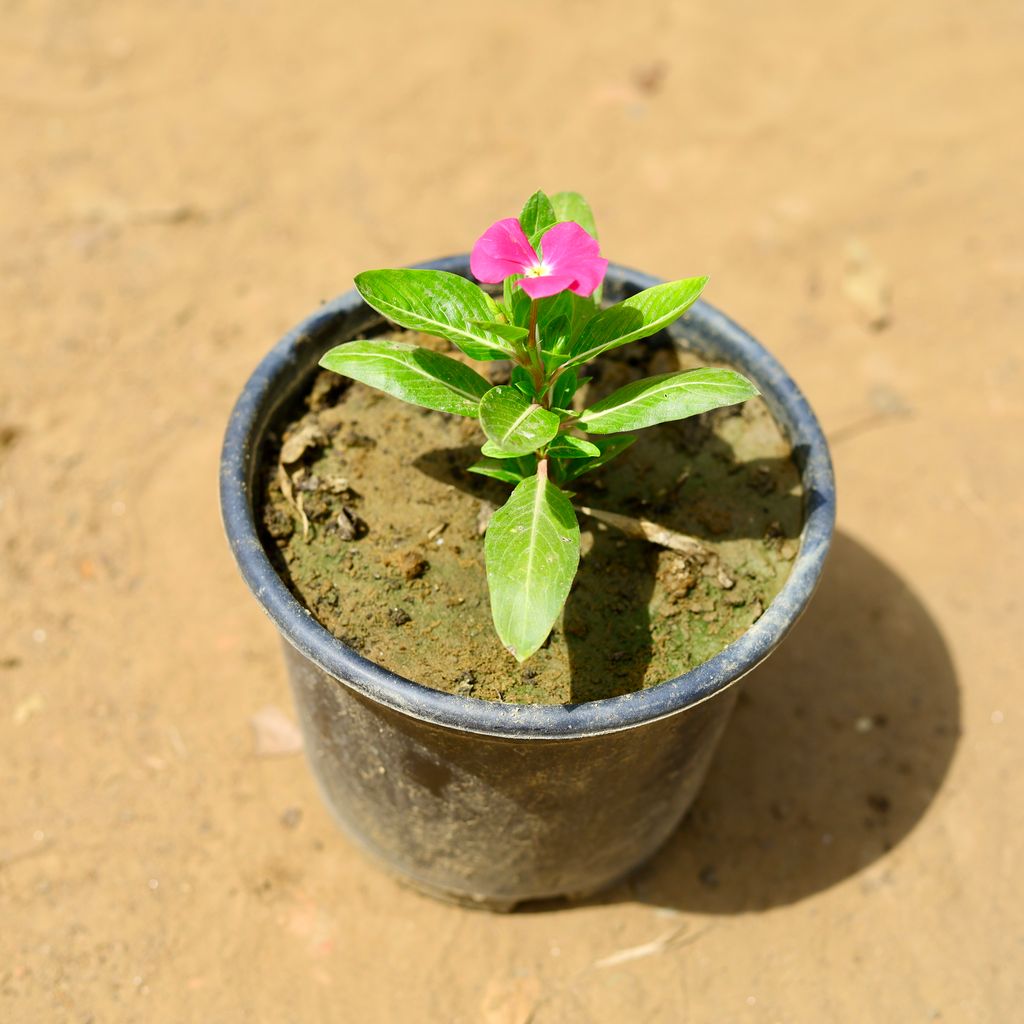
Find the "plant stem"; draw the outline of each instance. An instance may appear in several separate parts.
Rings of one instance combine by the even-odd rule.
[[[539,480],[547,481],[548,477],[549,462],[547,456],[543,456],[538,459],[536,474]]]
[[[540,353],[537,333],[538,300],[531,300],[531,306],[527,342],[527,346],[532,365],[531,369],[535,389],[539,398],[544,390],[545,380],[543,361]],[[545,395],[544,407],[548,408],[549,402]]]

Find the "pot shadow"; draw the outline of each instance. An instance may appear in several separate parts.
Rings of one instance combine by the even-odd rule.
[[[653,905],[714,914],[743,913],[789,904],[837,884],[878,860],[912,831],[938,793],[955,752],[960,732],[959,692],[954,668],[943,636],[917,596],[889,567],[850,537],[838,534],[819,591],[791,636],[747,681],[702,791],[682,825],[649,863],[592,902],[641,901]],[[864,891],[890,884],[885,868],[863,876]]]

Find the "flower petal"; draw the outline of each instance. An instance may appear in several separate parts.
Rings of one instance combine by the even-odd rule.
[[[578,274],[576,281],[571,287],[571,291],[581,296],[588,297],[599,287],[605,275],[609,261],[599,257],[590,261],[587,272],[583,272],[582,268],[577,268]]]
[[[575,278],[570,275],[560,274],[553,274],[544,276],[524,278],[517,283],[533,300],[551,296],[574,286],[576,282]]]
[[[516,218],[506,218],[495,223],[477,240],[471,252],[470,267],[473,274],[479,281],[486,283],[497,283],[514,274],[523,273],[539,261]]]
[[[571,291],[587,297],[594,292],[603,280],[609,261],[599,256],[599,243],[576,222],[562,222],[555,225],[544,234],[540,244],[544,261],[557,275],[570,275],[574,280]]]

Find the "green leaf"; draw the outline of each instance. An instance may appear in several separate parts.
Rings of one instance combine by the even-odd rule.
[[[527,201],[519,217],[519,221],[523,231],[532,246],[536,249],[542,234],[559,220],[550,200],[543,191],[538,190]]]
[[[505,451],[493,442],[487,439],[481,447],[481,453],[487,458],[509,460],[520,458],[517,454]]]
[[[652,335],[676,320],[696,301],[708,279],[704,276],[654,286],[603,310],[586,323],[573,349],[572,356],[564,365],[571,366],[582,364],[611,349]]]
[[[547,322],[542,330],[538,329],[538,340],[546,375],[550,376],[554,371],[565,359],[571,343],[570,326],[569,319],[564,316],[559,316]]]
[[[601,456],[601,450],[596,444],[569,434],[560,434],[551,441],[546,450],[548,455],[565,459],[573,459],[593,458]]]
[[[572,306],[571,323],[573,340],[578,338],[586,324],[600,312],[600,288],[593,296],[588,298],[570,293]]]
[[[751,381],[731,369],[703,368],[689,371],[664,374],[631,383],[617,390],[581,413],[579,419],[580,428],[592,433],[604,434],[643,428],[671,420],[683,419],[709,410],[742,402],[760,393]]]
[[[496,335],[509,343],[513,348],[517,347],[517,343],[526,338],[528,334],[528,329],[513,324],[493,321],[469,321],[472,327],[482,328],[489,333]]]
[[[453,343],[472,359],[486,360],[510,358],[514,353],[514,346],[501,334],[478,324],[497,322],[500,312],[494,301],[475,284],[457,275],[441,271],[397,269],[367,271],[356,276],[355,283],[360,294],[369,305],[400,326],[445,338]]]
[[[579,386],[578,371],[573,368],[562,373],[556,380],[551,393],[551,405],[556,408],[569,409],[573,398]]]
[[[507,314],[512,324],[522,327],[527,327],[529,322],[531,303],[530,297],[520,288],[516,287],[517,282],[521,280],[524,275],[512,275],[503,281],[503,296]]]
[[[516,387],[506,385],[491,388],[481,401],[480,408],[481,425],[494,448],[507,455],[523,455],[535,451],[553,438],[558,431],[560,421],[557,415],[529,401]],[[485,455],[495,453],[485,450]]]
[[[525,367],[517,365],[512,368],[510,379],[510,383],[524,394],[526,397],[532,401],[536,399],[536,390],[532,375]]]
[[[351,341],[329,350],[320,360],[321,366],[385,392],[412,404],[432,409],[474,418],[478,416],[480,399],[491,389],[489,382],[463,363],[432,350],[384,339]]]
[[[570,323],[568,317],[562,315],[546,321],[543,326],[538,328],[538,340],[543,352],[550,354],[559,354],[567,351],[570,341]]]
[[[485,545],[486,568],[494,625],[501,641],[521,663],[532,655],[545,641],[569,593],[579,560],[580,534],[574,511],[568,497],[546,478],[531,476],[518,484],[506,504],[494,513],[487,530]]]
[[[474,473],[517,485],[523,479],[534,474],[536,470],[536,458],[531,456],[513,459],[498,459],[486,456],[467,469]]]
[[[592,298],[580,296],[567,290],[551,297],[539,300],[538,309],[538,328],[542,338],[548,324],[562,317],[568,320],[570,337],[574,340],[579,337],[584,325],[597,314],[598,308]]]
[[[594,218],[591,208],[582,195],[576,192],[566,191],[553,194],[550,198],[551,203],[558,221],[573,221],[577,223],[594,238],[598,237]]]
[[[561,464],[561,472],[564,482],[568,482],[610,461],[627,449],[637,438],[633,435],[621,435],[616,437],[604,438],[600,437],[593,439],[593,443],[600,449],[601,453],[598,457],[584,461],[576,461]]]

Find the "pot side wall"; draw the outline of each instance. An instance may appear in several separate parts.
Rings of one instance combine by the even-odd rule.
[[[490,737],[447,728],[408,717],[371,700],[325,673],[285,642],[285,657],[310,763],[324,799],[350,836],[415,886],[442,898],[505,909],[525,900],[591,893],[609,884],[649,858],[674,830],[697,794],[736,699],[736,686],[690,709],[632,730],[555,742]]]

